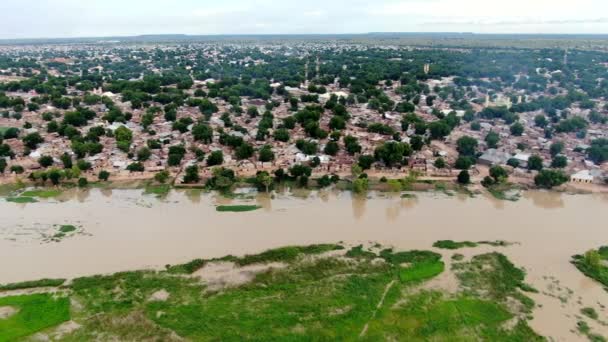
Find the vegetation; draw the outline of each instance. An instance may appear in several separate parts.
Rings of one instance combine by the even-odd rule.
[[[35,189],[33,190],[29,190],[24,192],[19,195],[23,197],[46,198],[51,198],[56,197],[62,194],[63,191],[59,189]]]
[[[542,339],[529,328],[520,309],[507,305],[506,298],[513,296],[517,298],[515,288],[523,283],[523,273],[502,257],[487,255],[476,257],[470,262],[459,263],[459,278],[465,290],[454,295],[435,290],[424,290],[424,282],[446,271],[439,254],[428,251],[395,251],[387,248],[376,253],[357,245],[340,258],[324,253],[344,249],[338,244],[321,245],[284,247],[241,257],[228,256],[211,260],[198,259],[182,265],[168,266],[166,271],[137,271],[74,279],[69,286],[71,299],[80,304],[72,319],[82,326],[62,337],[67,341],[102,339],[129,340],[171,340],[175,335],[192,340],[299,340],[321,339],[342,340],[385,340],[406,338],[410,340],[461,340],[534,341]],[[211,262],[233,262],[239,268],[278,262],[285,266],[278,268],[260,269],[246,284],[224,284],[218,288],[189,276]],[[0,329],[0,341],[27,336],[70,319],[68,298],[39,295],[47,304],[30,307],[45,311],[35,318],[45,324],[30,324],[17,335],[10,330]],[[0,298],[0,305],[18,306],[23,297]],[[478,293],[468,290],[472,280],[484,290]],[[518,321],[507,327],[504,323],[514,318]],[[0,327],[18,316],[11,316],[10,320],[0,321]]]
[[[56,326],[70,319],[69,299],[66,297],[55,298],[52,294],[36,294],[26,296],[0,297],[0,307],[11,307],[17,310],[15,314],[5,319],[0,319],[0,341],[11,341],[18,340],[50,327]]]
[[[221,205],[216,207],[217,212],[243,212],[254,211],[262,208],[260,207],[262,206],[254,205]]]
[[[603,246],[596,250],[589,250],[583,255],[574,255],[571,262],[585,275],[601,283],[606,287],[608,287],[608,268],[603,261],[608,260],[608,246]]]
[[[60,286],[65,283],[66,279],[42,279],[34,281],[30,281],[0,285],[0,291],[10,291],[15,290],[35,288],[48,287],[55,287]]]
[[[481,241],[477,242],[465,241],[458,242],[450,240],[442,240],[436,241],[433,245],[433,247],[444,249],[454,250],[464,248],[471,248],[476,247],[480,245],[488,245],[496,247],[503,246],[508,246],[510,243],[503,241]]]

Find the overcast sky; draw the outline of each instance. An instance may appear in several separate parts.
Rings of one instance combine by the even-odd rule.
[[[179,33],[184,34],[274,34],[395,32],[467,32],[490,33],[608,33],[608,0],[382,0],[207,0],[0,0],[0,38],[31,38],[112,36]]]

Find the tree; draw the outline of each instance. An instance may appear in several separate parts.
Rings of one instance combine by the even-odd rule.
[[[46,168],[52,165],[53,165],[54,161],[52,157],[50,156],[42,156],[38,159],[38,163],[39,163],[41,167]]]
[[[91,163],[85,160],[82,159],[77,161],[76,165],[79,170],[84,171],[90,170],[92,167]]]
[[[269,189],[273,182],[273,179],[268,172],[264,171],[260,171],[258,172],[257,172],[255,180],[258,187],[259,188],[264,188],[266,192],[269,192]]]
[[[190,184],[197,183],[200,181],[199,170],[198,166],[196,165],[191,165],[186,168],[185,173],[183,180],[184,183]]]
[[[208,144],[212,142],[213,136],[213,129],[209,126],[205,124],[198,124],[192,127],[192,134],[195,140],[197,141],[201,141],[206,144]]]
[[[151,154],[150,148],[144,147],[139,150],[138,149],[137,155],[138,161],[146,161],[150,158]]]
[[[170,176],[168,171],[164,170],[155,174],[154,179],[158,182],[162,184],[163,184],[168,180],[169,176]]]
[[[495,132],[491,131],[486,135],[485,139],[485,143],[486,142],[489,148],[497,148],[498,144],[500,140],[500,136]]]
[[[235,156],[240,160],[247,159],[252,157],[255,151],[252,145],[251,145],[247,143],[242,144],[236,148],[235,152]]]
[[[560,141],[559,141],[552,143],[550,146],[550,153],[552,157],[554,157],[561,153],[563,151],[564,147],[564,143]]]
[[[599,252],[595,250],[588,250],[584,255],[584,260],[585,264],[589,266],[591,268],[596,271],[600,269],[601,263],[602,258]]]
[[[104,170],[101,170],[98,175],[98,179],[101,181],[108,181],[109,177],[110,177],[110,173],[108,171]]]
[[[87,178],[82,177],[78,179],[78,187],[79,187],[83,188],[88,186],[88,182]]]
[[[547,126],[548,122],[545,116],[541,114],[540,114],[536,116],[535,116],[534,120],[537,127],[543,128]]]
[[[143,172],[145,169],[143,164],[139,162],[134,162],[127,166],[127,170],[131,172]]]
[[[252,106],[247,109],[247,114],[252,118],[259,116],[259,112],[257,107],[253,106]]]
[[[543,188],[550,189],[557,186],[561,185],[567,182],[569,178],[562,171],[556,170],[541,170],[538,175],[534,179],[536,186]]]
[[[348,135],[343,138],[343,139],[345,146],[346,151],[351,155],[353,155],[357,153],[360,153],[362,149],[361,145],[358,143],[358,139],[355,137]]]
[[[68,153],[64,153],[60,158],[62,162],[65,169],[69,169],[72,168],[73,165],[72,158]]]
[[[459,174],[457,179],[458,183],[465,185],[470,183],[470,176],[467,170],[462,170]]]
[[[454,165],[456,169],[464,170],[468,170],[475,162],[473,158],[472,157],[464,156],[459,156],[456,161]]]
[[[180,165],[186,153],[186,148],[182,145],[174,145],[176,146],[171,146],[169,147],[168,156],[168,165],[171,166],[176,166]]]
[[[367,178],[358,178],[354,180],[352,185],[352,189],[354,193],[359,194],[365,193],[368,189],[369,183]]]
[[[274,139],[278,141],[285,142],[289,141],[290,136],[288,130],[284,128],[280,128],[276,130],[275,130],[273,134]]]
[[[329,128],[333,130],[341,130],[345,128],[346,127],[346,123],[343,117],[339,116],[333,116],[330,120],[329,124]]]
[[[495,184],[495,180],[491,177],[489,176],[485,176],[481,182],[482,186],[488,188],[494,185]]]
[[[329,141],[325,146],[324,149],[324,153],[331,156],[335,156],[338,152],[339,150],[339,146],[337,142],[333,141]]]
[[[325,188],[331,185],[332,184],[332,180],[330,176],[326,175],[324,175],[316,181],[319,187],[324,188]]]
[[[420,151],[424,145],[424,141],[422,137],[418,135],[412,135],[410,139],[410,144],[412,148],[416,151]]]
[[[553,158],[551,165],[552,168],[564,168],[568,165],[568,161],[566,157],[567,156],[559,155]]]
[[[114,135],[117,142],[117,147],[124,152],[128,152],[129,151],[133,136],[131,130],[124,126],[121,126],[115,130]]]
[[[519,167],[520,163],[518,159],[512,158],[511,158],[507,161],[507,165],[512,167],[515,168]]]
[[[55,186],[59,184],[64,175],[64,173],[57,169],[52,169],[47,172],[47,175],[53,185],[55,185]]]
[[[259,151],[259,158],[258,156],[259,161],[264,162],[269,162],[274,160],[275,158],[274,152],[272,151],[272,147],[269,145],[264,145]]]
[[[430,123],[428,126],[430,132],[431,138],[435,140],[444,138],[445,136],[449,135],[452,129],[447,123],[442,120],[438,120],[440,121],[435,121]],[[418,127],[418,125],[415,126]]]
[[[597,164],[601,164],[606,161],[608,161],[608,139],[602,138],[600,139],[596,139],[591,142],[591,147],[587,151],[588,158]]]
[[[474,138],[469,136],[463,136],[457,140],[457,149],[461,156],[475,157],[477,151],[478,143],[477,139]]]
[[[446,167],[446,163],[444,159],[440,157],[436,159],[434,163],[434,166],[439,169],[442,169]]]
[[[210,152],[212,153],[207,157],[207,166],[214,166],[223,164],[223,153],[221,150],[217,150],[217,151]]]
[[[369,155],[360,155],[358,159],[358,164],[362,169],[363,170],[369,170],[373,164],[375,160],[375,159],[373,156]]]
[[[5,171],[7,167],[7,164],[6,159],[2,158],[0,158],[0,174],[3,174]]]
[[[543,161],[541,157],[537,155],[534,155],[530,157],[528,161],[528,169],[530,170],[534,170],[539,171],[543,169]]]
[[[413,151],[409,144],[392,141],[384,143],[380,146],[376,148],[374,152],[374,156],[376,160],[384,162],[385,165],[389,167],[393,166],[395,164],[402,163],[405,156],[411,155]]]
[[[307,155],[313,155],[317,153],[318,149],[318,145],[316,142],[303,140],[304,139],[299,139],[296,143],[296,147],[303,153]]]
[[[26,135],[22,140],[24,144],[24,145],[31,149],[36,149],[38,145],[39,144],[43,142],[44,140],[40,135],[40,134],[36,132]]]
[[[508,174],[506,170],[500,166],[495,166],[491,167],[489,171],[491,177],[494,179],[495,183],[501,183],[505,182],[508,178]]]
[[[11,139],[15,139],[18,138],[19,132],[20,132],[18,128],[10,127],[12,128],[7,128],[2,135],[3,139],[7,140]]]
[[[517,122],[510,126],[510,131],[513,136],[520,136],[522,135],[524,131],[524,127],[521,123]]]
[[[300,164],[296,164],[289,169],[289,173],[290,173],[292,177],[299,177],[304,176],[309,177],[312,173],[312,169],[309,167],[305,165]]]

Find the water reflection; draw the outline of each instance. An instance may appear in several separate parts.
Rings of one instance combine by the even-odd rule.
[[[564,207],[564,202],[562,193],[557,192],[543,191],[531,191],[527,192],[524,192],[523,197],[528,200],[531,200],[534,205],[539,208],[546,209],[556,209]]]
[[[110,188],[102,188],[101,187],[100,192],[104,197],[109,198],[112,196],[113,192],[114,191]]]
[[[257,205],[262,207],[265,211],[269,212],[272,211],[272,195],[268,193],[259,193],[256,197],[256,201]]]
[[[185,191],[185,195],[188,200],[193,204],[197,204],[201,203],[202,193],[203,192],[199,189],[189,189]]]
[[[367,197],[363,195],[352,194],[351,196],[353,216],[356,220],[359,220],[364,216],[366,208],[367,201]]]

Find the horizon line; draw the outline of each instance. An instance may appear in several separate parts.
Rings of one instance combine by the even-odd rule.
[[[48,40],[107,39],[122,39],[152,37],[224,37],[258,37],[281,36],[352,36],[377,35],[388,35],[392,34],[397,35],[459,35],[482,36],[505,36],[509,35],[518,36],[608,36],[608,33],[542,33],[490,32],[452,31],[379,31],[378,32],[326,33],[221,33],[199,34],[169,33],[159,33],[122,35],[76,36],[38,37],[4,38],[0,38],[0,41],[25,41]]]

